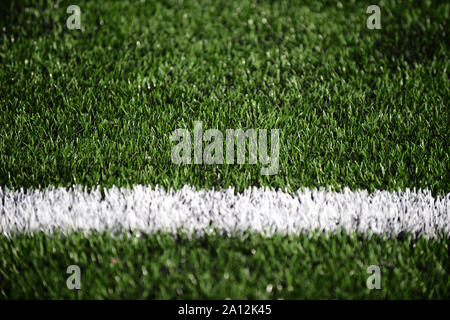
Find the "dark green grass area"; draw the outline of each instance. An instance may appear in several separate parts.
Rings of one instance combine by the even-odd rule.
[[[253,0],[75,1],[81,9],[82,30],[66,29],[67,9],[74,1],[0,0],[0,187],[21,188],[55,185],[120,186],[142,183],[178,189],[186,184],[201,188],[268,186],[293,191],[302,187],[321,187],[367,189],[429,188],[435,194],[447,194],[450,189],[450,107],[449,61],[448,57],[450,9],[449,1],[380,1],[382,30],[366,29],[366,9],[373,1],[257,1]],[[266,239],[258,235],[228,238],[216,235],[190,240],[183,235],[175,239],[167,235],[115,238],[102,234],[50,237],[40,234],[30,235],[0,236],[0,298],[421,298],[450,298],[448,236],[432,240],[407,236],[393,239],[357,235],[274,237]],[[178,128],[192,129],[194,120],[203,121],[203,129],[280,129],[280,166],[277,176],[260,176],[261,165],[176,165],[171,162],[171,133]],[[66,268],[74,263],[82,269],[82,290],[76,292],[66,289]],[[366,284],[368,265],[381,266],[381,290],[368,290]]]
[[[414,299],[450,299],[450,281],[448,273],[450,265],[448,236],[432,240],[407,236],[400,239],[389,239],[376,236],[370,238],[355,234],[284,236],[265,238],[260,235],[248,234],[244,237],[224,237],[213,234],[190,240],[185,236],[174,238],[168,235],[146,235],[117,238],[102,234],[94,234],[88,237],[78,234],[54,237],[42,234],[31,236],[21,234],[10,238],[0,237],[0,298],[140,298],[163,299],[184,298],[251,299],[336,298],[357,299],[361,298]],[[69,290],[66,286],[67,275],[66,270],[69,265],[78,265],[81,270],[81,290]],[[366,286],[367,278],[372,275],[366,272],[369,265],[378,265],[380,269],[381,290],[369,290]]]
[[[294,190],[304,186],[363,189],[429,188],[437,195],[449,192],[449,122],[448,39],[450,2],[446,1],[380,1],[382,30],[367,30],[366,25],[368,1],[251,1],[247,0],[199,1],[80,1],[82,30],[68,30],[66,9],[73,1],[27,1],[1,1],[0,42],[0,185],[16,188],[55,185],[120,186],[138,183],[178,188],[185,184],[203,188],[235,186],[239,189],[257,185]],[[175,144],[168,139],[175,128],[193,128],[193,120],[202,120],[204,129],[250,128],[281,129],[280,168],[276,176],[260,176],[260,165],[176,165],[171,162],[171,149]]]

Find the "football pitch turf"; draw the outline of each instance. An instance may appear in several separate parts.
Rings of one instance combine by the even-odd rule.
[[[134,231],[114,236],[106,232],[50,234],[43,231],[10,233],[4,218],[0,228],[0,298],[385,298],[450,298],[448,213],[450,185],[450,128],[448,58],[450,5],[448,1],[380,1],[381,29],[372,31],[366,27],[368,1],[186,1],[25,1],[0,1],[0,184],[2,199],[0,215],[9,216],[5,190],[43,190],[52,186],[67,188],[77,185],[89,190],[101,188],[100,202],[112,186],[131,188],[136,184],[178,191],[187,186],[202,190],[234,188],[236,195],[252,187],[278,188],[290,194],[306,189],[368,191],[428,190],[434,199],[443,199],[444,228],[436,238],[423,234],[371,235],[361,231],[330,233],[319,230],[293,235],[274,234],[270,238],[254,232],[238,237],[211,232],[198,238],[183,234],[176,238],[166,233],[138,234]],[[174,164],[171,157],[174,144],[170,135],[180,127],[192,133],[195,121],[202,121],[203,129],[279,129],[279,168],[275,175],[260,175],[262,164]],[[82,271],[83,289],[73,291],[66,288],[66,267],[78,264]],[[381,290],[369,290],[366,286],[367,266],[378,265],[381,271]],[[66,7],[74,4],[81,8],[81,30],[68,30]]]
[[[76,232],[69,237],[37,234],[32,237],[25,235],[16,235],[9,239],[0,238],[0,274],[2,283],[0,295],[7,298],[50,299],[88,298],[93,299],[176,299],[279,299],[425,299],[448,298],[450,287],[448,279],[449,262],[447,237],[431,241],[409,237],[391,239],[375,236],[368,238],[364,235],[339,233],[329,237],[322,234],[263,237],[257,233],[236,237],[222,237],[214,235],[190,239],[185,234],[175,238],[167,234],[114,236],[94,233],[87,237]],[[81,268],[82,285],[81,290],[68,290],[65,284],[68,276],[66,270],[68,265],[77,265]],[[366,286],[368,265],[379,265],[381,273],[381,290],[369,290]]]

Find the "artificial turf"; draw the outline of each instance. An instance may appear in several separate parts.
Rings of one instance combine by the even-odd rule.
[[[294,190],[304,187],[396,190],[408,188],[430,189],[434,194],[445,195],[450,191],[448,44],[449,1],[378,1],[381,11],[381,30],[366,29],[368,1],[256,1],[252,0],[76,1],[81,10],[81,30],[67,30],[67,8],[73,1],[24,0],[0,2],[0,188],[43,188],[51,185],[101,187],[141,184],[178,189],[185,185],[208,189],[232,186],[239,191],[255,185]],[[263,238],[254,234],[242,239],[212,236],[191,240],[161,235],[120,238],[97,234],[54,237],[41,234],[0,236],[0,298],[407,298],[449,298],[448,235],[435,239],[403,237],[390,239],[360,235],[336,235],[327,239],[324,235]],[[177,165],[171,162],[171,133],[178,128],[192,129],[195,119],[203,122],[204,129],[280,129],[280,168],[276,176],[260,176],[261,165]],[[81,265],[83,286],[81,291],[69,291],[65,285],[67,265]],[[381,266],[381,290],[367,290],[365,269],[370,263]]]
[[[450,299],[450,281],[448,272],[450,265],[448,238],[442,237],[432,240],[408,236],[390,239],[382,237],[340,233],[335,235],[316,234],[293,236],[275,236],[266,238],[258,234],[249,234],[239,237],[225,237],[215,234],[190,239],[184,235],[173,237],[166,234],[121,236],[95,233],[88,236],[78,233],[67,236],[60,235],[50,236],[40,233],[32,235],[16,234],[9,239],[0,236],[0,298],[59,299],[63,298],[102,299],[132,298],[137,299],[172,299],[176,298],[195,299],[296,299],[300,298],[313,299]],[[66,286],[67,275],[66,270],[69,265],[78,265],[81,270],[81,290],[69,290]],[[367,278],[371,276],[366,269],[372,264],[380,267],[381,289],[369,290],[366,285]]]
[[[294,191],[302,187],[320,187],[393,190],[409,188],[428,188],[435,194],[446,194],[449,190],[449,136],[448,27],[450,4],[446,1],[380,1],[382,25],[380,30],[366,29],[368,1],[173,1],[77,1],[81,11],[81,30],[69,30],[66,26],[68,1],[1,1],[2,18],[0,22],[0,151],[0,185],[18,188],[74,185],[99,186],[145,184],[177,189],[187,184],[202,188],[234,186],[239,189],[262,185]],[[192,129],[194,120],[202,121],[204,128],[280,129],[280,168],[275,176],[260,176],[261,165],[178,165],[171,162],[171,133],[178,128]]]

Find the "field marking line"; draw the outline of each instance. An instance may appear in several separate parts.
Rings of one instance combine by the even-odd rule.
[[[33,232],[40,231],[45,233],[79,231],[119,232],[138,231],[149,234],[159,231],[174,234],[181,230],[191,234],[199,235],[217,230],[228,235],[249,231],[270,235],[274,233],[285,234],[296,234],[314,231],[331,232],[342,230],[367,234],[381,234],[394,237],[403,232],[434,237],[440,234],[450,235],[450,220],[449,216],[450,194],[434,198],[429,190],[408,190],[396,192],[378,191],[373,192],[344,190],[340,192],[306,189],[292,193],[266,188],[249,188],[238,194],[231,188],[218,191],[212,190],[196,190],[188,185],[177,191],[172,190],[166,191],[158,187],[137,185],[131,188],[120,188],[114,187],[104,190],[103,196],[99,188],[88,191],[79,186],[70,188],[50,187],[45,189],[15,190],[0,187],[0,233],[7,235],[16,232]]]

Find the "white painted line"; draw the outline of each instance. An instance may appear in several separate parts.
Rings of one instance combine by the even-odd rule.
[[[136,231],[151,233],[158,231],[173,233],[182,230],[190,234],[201,234],[211,231],[215,228],[226,234],[233,234],[245,231],[253,231],[269,235],[274,233],[289,234],[313,231],[335,231],[343,229],[349,232],[356,231],[367,234],[373,233],[395,236],[403,232],[426,235],[432,237],[442,234],[450,235],[449,215],[450,193],[442,197],[433,197],[430,191],[411,191],[397,192],[377,191],[373,193],[346,190],[338,193],[329,191],[305,189],[294,194],[263,188],[252,188],[237,194],[231,189],[219,191],[207,190],[195,190],[187,185],[180,190],[167,192],[162,189],[138,185],[130,189],[114,187],[105,191],[104,199],[99,190],[83,191],[81,187],[67,188],[50,188],[43,190],[16,190],[0,189],[0,232],[7,235],[13,232],[29,232],[40,231],[48,233],[92,230],[117,232]]]

